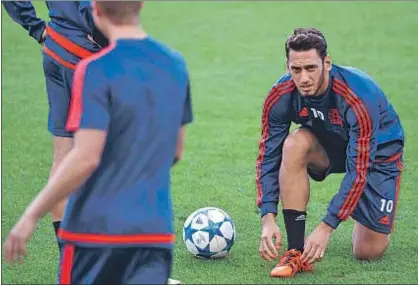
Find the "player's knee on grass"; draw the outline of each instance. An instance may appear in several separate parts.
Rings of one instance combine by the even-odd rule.
[[[358,260],[371,261],[377,260],[383,257],[387,247],[387,244],[380,244],[376,245],[369,242],[358,242],[353,244],[353,257]]]
[[[356,222],[353,234],[353,254],[354,258],[358,260],[362,260],[371,261],[379,259],[383,256],[389,244],[389,235],[384,234],[376,232]]]

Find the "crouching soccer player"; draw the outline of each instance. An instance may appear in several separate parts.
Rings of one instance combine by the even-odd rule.
[[[173,219],[170,189],[170,168],[179,159],[183,150],[184,125],[192,121],[188,73],[184,59],[180,54],[148,36],[139,25],[139,13],[143,2],[93,1],[93,11],[96,24],[111,41],[110,46],[90,58],[79,63],[75,72],[72,98],[67,126],[68,130],[75,131],[74,145],[46,186],[28,208],[10,233],[5,245],[6,259],[11,263],[25,254],[25,244],[33,233],[38,221],[57,202],[71,193],[65,215],[58,235],[64,245],[61,261],[60,284],[167,284],[172,262],[173,230]]]
[[[281,243],[281,234],[275,220],[280,195],[288,243],[288,249],[271,273],[272,277],[292,277],[300,271],[313,271],[313,263],[323,258],[330,236],[340,223],[351,217],[355,220],[352,245],[355,258],[363,260],[375,260],[383,255],[388,245],[395,218],[403,161],[404,134],[398,116],[380,88],[369,76],[355,68],[332,65],[328,55],[326,39],[321,32],[315,29],[296,29],[286,42],[285,46],[288,74],[284,75],[273,87],[265,100],[262,119],[262,135],[257,163],[257,200],[262,216],[262,235],[260,245],[260,256],[267,260],[277,259]],[[305,239],[306,211],[310,193],[308,176],[317,181],[323,181],[330,173],[345,173],[340,189],[330,202],[327,213],[315,230]],[[290,122],[302,125],[299,129],[289,133]]]

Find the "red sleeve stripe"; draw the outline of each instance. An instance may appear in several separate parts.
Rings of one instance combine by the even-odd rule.
[[[266,144],[265,142],[268,136],[268,119],[269,113],[271,109],[280,98],[283,95],[289,93],[294,90],[295,86],[292,80],[280,83],[274,86],[266,98],[264,104],[263,108],[262,123],[262,136],[259,145],[259,152],[257,160],[256,169],[257,173],[256,175],[257,197],[257,205],[260,206],[261,204],[263,194],[262,189],[260,178],[261,178],[261,166],[264,159],[265,152],[266,148]]]
[[[356,180],[339,212],[339,217],[343,220],[347,219],[351,214],[359,200],[366,183],[367,169],[369,165],[369,159],[370,155],[369,152],[371,129],[371,122],[363,103],[359,99],[348,87],[346,84],[336,80],[335,89],[341,95],[342,95],[352,108],[357,118],[360,129],[360,135],[358,141],[358,155],[356,163]]]
[[[66,127],[67,131],[72,132],[76,131],[79,127],[83,108],[82,96],[84,85],[84,78],[85,74],[88,64],[97,59],[103,56],[109,52],[115,47],[113,43],[107,47],[103,49],[99,52],[79,62],[74,73],[73,78],[72,90],[71,99],[68,116],[67,117]]]
[[[370,162],[370,144],[372,129],[371,119],[364,104],[354,92],[343,82],[337,79],[334,79],[333,90],[344,98],[353,111],[357,119],[360,130],[359,138],[357,143],[358,153],[356,160],[356,179],[345,200],[338,213],[339,218],[344,221],[352,214],[359,200],[366,185],[367,175]]]

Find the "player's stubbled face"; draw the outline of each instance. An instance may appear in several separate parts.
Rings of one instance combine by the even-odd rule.
[[[314,96],[319,94],[325,89],[323,85],[328,85],[328,73],[330,69],[330,65],[329,58],[326,58],[324,62],[314,48],[313,50],[297,52],[290,49],[288,61],[288,70],[299,92],[303,96]]]

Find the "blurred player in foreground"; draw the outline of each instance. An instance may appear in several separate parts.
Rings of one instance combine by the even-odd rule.
[[[51,177],[61,161],[72,147],[72,132],[66,131],[65,126],[70,102],[72,81],[75,67],[79,61],[92,55],[108,44],[107,40],[94,24],[91,12],[91,6],[89,1],[46,1],[50,19],[48,26],[44,20],[37,17],[36,10],[30,1],[2,1],[3,6],[11,18],[29,32],[30,36],[43,45],[43,67],[48,95],[49,109],[48,130],[53,136],[53,160],[50,172]],[[51,214],[55,231],[57,233],[63,216],[66,203],[65,199],[56,204],[51,210]]]
[[[281,234],[276,222],[278,199],[281,198],[288,243],[288,249],[271,273],[272,277],[293,277],[297,272],[313,270],[313,262],[323,259],[330,236],[340,223],[351,217],[355,220],[352,242],[354,257],[361,260],[375,260],[382,256],[389,244],[389,238],[394,223],[403,163],[404,133],[398,116],[381,89],[373,79],[358,69],[333,65],[327,53],[327,42],[322,33],[315,29],[302,29],[294,31],[285,44],[288,72],[273,87],[265,100],[262,119],[262,135],[257,163],[257,200],[262,215],[262,234],[260,246],[260,256],[268,261],[278,258],[278,251],[281,246]],[[330,173],[345,173],[340,189],[330,202],[327,214],[313,232],[305,239],[306,212],[310,194],[309,177],[317,181],[323,181]],[[289,134],[289,128],[292,121],[302,126]]]
[[[172,249],[174,240],[172,207],[170,189],[170,170],[174,162],[179,160],[183,151],[184,125],[192,121],[189,80],[185,61],[180,54],[147,35],[139,24],[139,13],[142,7],[142,1],[103,1],[93,3],[93,12],[96,25],[111,42],[109,47],[79,63],[75,72],[69,115],[66,126],[68,131],[75,132],[74,146],[60,164],[46,186],[27,209],[10,233],[5,244],[6,261],[13,262],[21,258],[26,252],[25,245],[34,232],[37,222],[60,200],[70,195],[66,213],[59,232],[60,241],[64,244],[61,260],[60,284],[167,284],[172,264]]]

